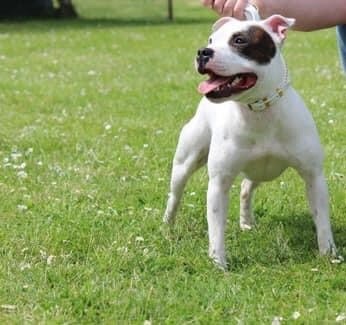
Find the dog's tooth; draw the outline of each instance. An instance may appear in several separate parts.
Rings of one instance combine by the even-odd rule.
[[[231,82],[232,86],[236,86],[241,80],[242,79],[238,76],[236,77],[235,78],[232,82],[232,84]]]

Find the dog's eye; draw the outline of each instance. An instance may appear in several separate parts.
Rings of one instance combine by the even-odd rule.
[[[247,43],[247,39],[242,35],[238,35],[234,37],[233,40],[233,44],[240,45],[248,44]]]
[[[209,44],[213,43],[212,42],[212,38],[209,38],[208,43]]]

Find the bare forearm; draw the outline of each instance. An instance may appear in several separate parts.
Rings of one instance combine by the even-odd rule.
[[[294,27],[297,30],[308,31],[330,27],[341,24],[346,24],[346,0],[255,0],[253,1],[259,9],[261,16],[264,18],[276,13],[288,17],[292,17],[296,19],[296,23]]]
[[[244,19],[244,9],[248,2],[255,4],[259,9],[261,17],[266,18],[274,14],[280,14],[287,17],[291,17],[296,19],[296,24],[294,28],[298,30],[307,31],[331,27],[337,25],[346,24],[346,0],[249,0],[200,0],[204,5],[209,7],[216,11],[220,16],[233,16],[239,19]]]

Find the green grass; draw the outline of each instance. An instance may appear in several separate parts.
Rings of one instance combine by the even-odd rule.
[[[82,19],[75,21],[4,22],[0,24],[0,110],[1,114],[0,147],[0,323],[39,323],[116,323],[191,324],[270,324],[275,317],[282,317],[285,323],[312,324],[334,323],[338,315],[346,313],[346,267],[318,257],[314,228],[304,196],[303,184],[295,173],[289,171],[276,181],[265,185],[258,192],[254,208],[260,224],[252,233],[242,233],[238,228],[238,180],[232,191],[227,238],[227,250],[232,269],[227,273],[219,272],[207,258],[207,227],[205,213],[206,171],[201,169],[187,186],[174,235],[168,235],[160,223],[168,188],[171,162],[180,128],[194,113],[199,97],[195,89],[201,78],[194,72],[193,61],[196,49],[205,43],[215,16],[195,1],[176,1],[176,23],[166,23],[165,1],[141,1],[131,5],[129,1],[104,1],[75,0]],[[285,53],[294,84],[308,103],[317,123],[326,154],[325,172],[330,191],[332,220],[336,242],[342,254],[346,255],[345,181],[346,167],[345,94],[346,82],[340,71],[333,29],[309,34],[291,32],[285,46]],[[300,312],[299,320],[293,321],[293,312]]]

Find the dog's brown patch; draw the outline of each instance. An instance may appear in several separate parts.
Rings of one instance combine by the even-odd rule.
[[[242,56],[256,62],[261,65],[268,64],[275,55],[276,53],[276,47],[274,42],[272,38],[265,30],[258,26],[252,26],[246,31],[233,34],[229,41],[229,44],[233,50],[234,50]]]

